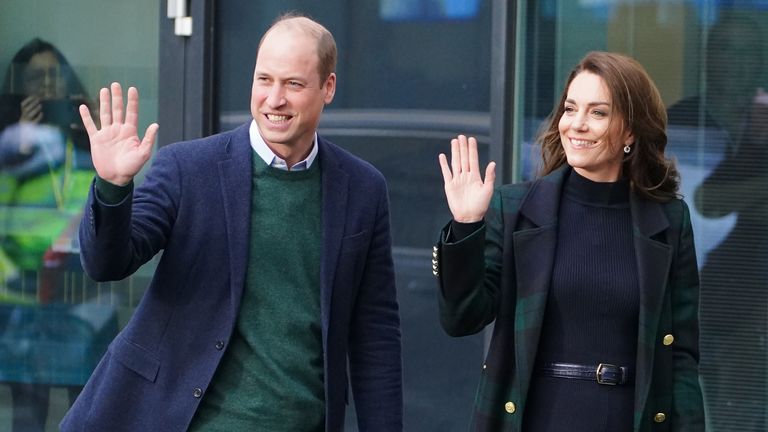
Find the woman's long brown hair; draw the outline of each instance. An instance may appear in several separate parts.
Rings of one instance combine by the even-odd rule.
[[[612,114],[623,121],[622,130],[629,129],[635,139],[630,153],[626,155],[622,164],[622,175],[630,180],[631,187],[641,196],[654,201],[663,202],[676,198],[679,185],[679,176],[674,161],[665,157],[667,114],[659,92],[642,65],[630,57],[620,54],[594,51],[587,54],[571,72],[558,103],[553,110],[538,140],[541,146],[543,164],[540,175],[545,175],[567,163],[566,156],[562,146],[558,124],[564,112],[565,101],[570,84],[579,73],[587,71],[600,76],[607,87],[612,99]],[[608,145],[620,146],[619,142],[607,142]]]

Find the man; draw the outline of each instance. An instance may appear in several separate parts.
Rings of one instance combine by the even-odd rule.
[[[122,90],[114,83],[100,94],[100,131],[83,107],[80,111],[91,140],[93,159],[97,174],[80,231],[82,264],[90,276],[98,280],[124,279],[159,251],[164,251],[149,289],[126,328],[119,334],[61,425],[63,430],[158,431],[343,431],[349,375],[361,431],[401,431],[402,423],[401,347],[390,240],[387,190],[383,177],[373,167],[318,136],[315,131],[324,105],[332,101],[336,85],[336,46],[330,33],[320,24],[301,16],[283,16],[265,33],[258,50],[251,99],[252,122],[232,131],[194,141],[174,144],[159,150],[144,183],[133,191],[132,180],[149,157],[158,125],[152,124],[141,141],[136,134],[138,95],[134,87],[128,90],[124,120]]]

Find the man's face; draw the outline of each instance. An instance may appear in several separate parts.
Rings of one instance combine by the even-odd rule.
[[[271,30],[264,39],[257,55],[251,98],[251,112],[257,124],[262,137],[275,152],[284,157],[292,153],[303,155],[309,151],[324,105],[332,101],[335,91],[335,74],[331,74],[323,83],[319,78],[318,69],[317,40],[299,30],[282,27],[278,27]]]

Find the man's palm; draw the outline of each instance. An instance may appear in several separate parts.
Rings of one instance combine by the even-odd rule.
[[[128,184],[150,158],[158,126],[155,122],[147,128],[144,138],[140,140],[137,134],[138,108],[138,91],[132,87],[128,89],[128,100],[125,112],[125,121],[123,121],[123,102],[121,86],[115,82],[111,86],[111,104],[110,100],[110,91],[105,88],[101,88],[99,115],[101,123],[101,129],[97,129],[86,106],[81,104],[80,111],[81,117],[89,136],[93,163],[99,177],[113,184],[122,185]]]

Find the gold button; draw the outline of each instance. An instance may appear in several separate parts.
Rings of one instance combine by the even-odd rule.
[[[516,405],[512,402],[511,401],[505,403],[505,408],[506,412],[510,414],[514,414],[516,410]]]
[[[668,334],[664,336],[663,341],[663,345],[667,346],[671,345],[674,341],[674,337],[672,334]]]
[[[666,419],[666,414],[662,412],[658,412],[660,413],[656,413],[654,417],[654,421],[657,423],[661,423],[665,421]]]
[[[438,276],[438,271],[434,270],[432,271],[434,276]]]
[[[482,369],[485,370],[487,366],[485,365],[487,364],[483,364]]]
[[[433,252],[437,252],[438,251],[438,247],[437,246],[433,246]]]

